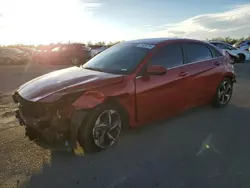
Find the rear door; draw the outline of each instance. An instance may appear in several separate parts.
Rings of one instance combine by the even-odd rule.
[[[191,98],[192,103],[196,106],[209,102],[214,94],[222,76],[221,70],[223,67],[223,61],[224,57],[214,48],[210,45],[206,45],[205,43],[192,43],[188,42],[183,44],[183,46],[185,57],[185,62],[189,67],[189,74],[190,78],[189,81],[192,82],[193,94]]]

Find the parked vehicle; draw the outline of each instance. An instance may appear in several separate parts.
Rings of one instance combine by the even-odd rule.
[[[233,46],[242,50],[250,52],[250,40],[244,40],[244,41],[234,44]]]
[[[20,64],[24,64],[28,62],[29,62],[30,58],[29,54],[20,50],[16,48],[14,48],[0,47],[0,64],[9,65]]]
[[[54,64],[74,65],[78,65],[86,63],[90,58],[90,48],[87,47],[83,44],[60,44],[58,45],[53,45],[48,47],[44,50],[41,50],[34,55],[33,58],[37,63],[46,64]]]
[[[221,49],[226,53],[227,53],[233,58],[236,63],[244,63],[246,59],[247,60],[250,60],[250,53],[247,51],[245,51],[241,49],[234,47],[232,45],[222,42],[214,41],[210,41],[210,43]]]
[[[123,42],[113,46],[94,57],[82,66],[76,66],[49,73],[34,79],[19,87],[13,95],[13,99],[19,108],[16,112],[16,116],[20,123],[26,127],[26,134],[30,139],[45,140],[50,143],[69,143],[73,149],[79,142],[86,152],[100,151],[114,145],[117,141],[123,128],[134,127],[175,115],[194,106],[210,104],[220,109],[227,106],[233,94],[233,85],[235,81],[234,67],[224,55],[214,46],[201,41],[188,39],[155,38],[157,39],[145,39]]]
[[[34,48],[28,47],[24,47],[20,46],[22,47],[18,47],[16,48],[24,52],[29,54],[30,56],[34,56],[32,55],[38,51]]]
[[[91,58],[92,58],[103,51],[107,49],[107,47],[105,46],[98,46],[100,47],[95,47],[91,48]]]

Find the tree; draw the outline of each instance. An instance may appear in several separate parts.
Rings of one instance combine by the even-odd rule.
[[[239,38],[225,37],[214,37],[216,38],[212,38],[211,41],[218,41],[225,42],[230,44],[234,44],[239,42],[243,42],[241,41],[248,39],[243,37]]]

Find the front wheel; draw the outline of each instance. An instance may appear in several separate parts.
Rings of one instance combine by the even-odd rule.
[[[102,105],[92,110],[92,111],[87,121],[87,123],[82,125],[79,130],[79,142],[83,148],[86,152],[94,152],[103,150],[109,148],[115,144],[119,138],[121,131],[122,125],[123,123],[122,116],[119,109],[113,105]]]
[[[229,78],[224,78],[220,83],[217,89],[214,101],[213,102],[213,107],[220,108],[226,107],[230,101],[233,93],[233,83],[231,79]]]
[[[74,65],[79,65],[80,63],[80,58],[76,57],[75,57],[71,59],[71,63]]]

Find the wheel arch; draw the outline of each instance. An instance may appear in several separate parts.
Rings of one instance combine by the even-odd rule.
[[[238,57],[239,56],[245,57],[243,58],[246,59],[246,55],[242,53],[238,53]]]
[[[231,74],[225,74],[223,78],[224,80],[224,78],[228,78],[231,79],[232,83],[236,83],[236,79],[235,75]]]
[[[119,109],[122,114],[121,114],[124,121],[123,129],[124,128],[129,128],[129,124],[130,120],[129,114],[126,108],[121,104],[117,98],[118,97],[109,97],[104,101],[105,102],[100,104],[108,104],[106,103],[113,105]]]

